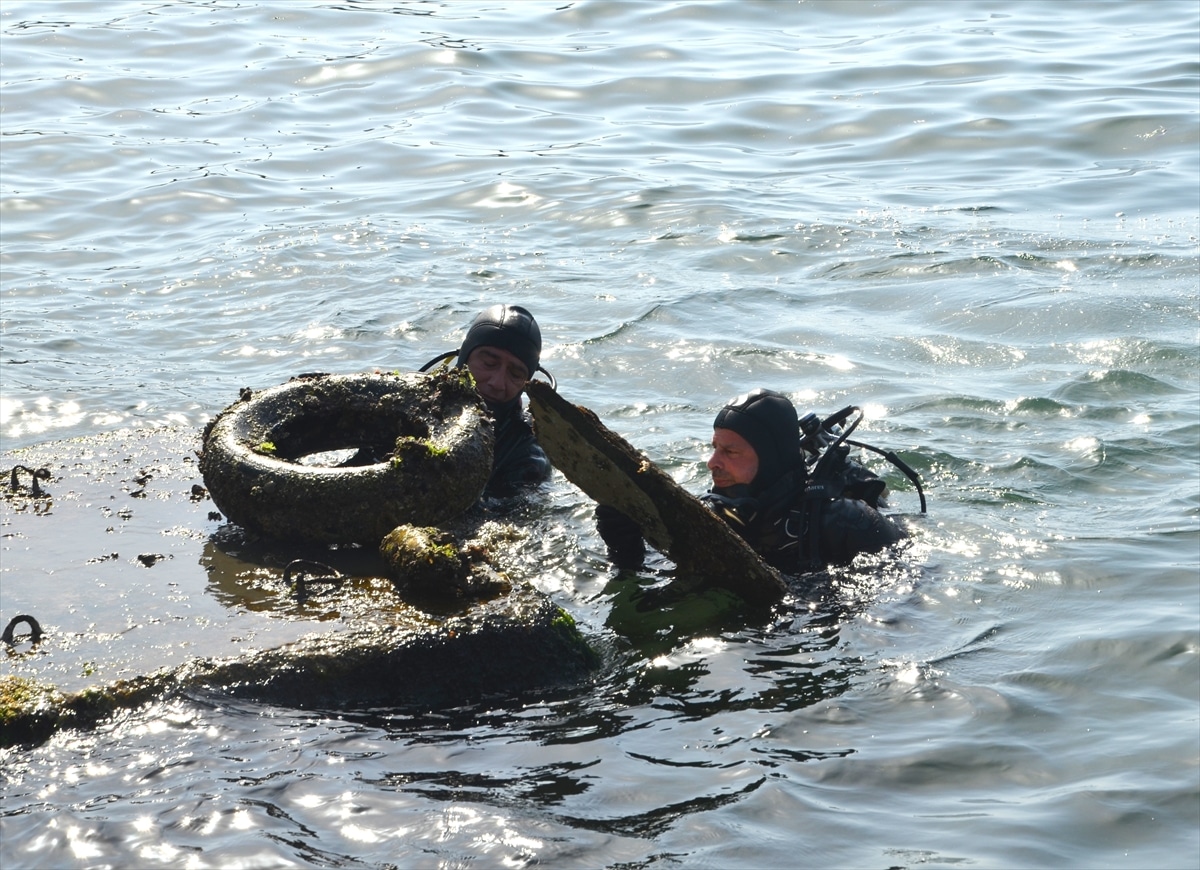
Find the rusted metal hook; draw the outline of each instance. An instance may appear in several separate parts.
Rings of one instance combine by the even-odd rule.
[[[295,574],[294,588],[297,600],[302,603],[308,599],[308,591],[305,578],[308,577],[308,583],[322,583],[340,586],[344,579],[336,569],[323,563],[309,560],[294,560],[285,567],[283,579],[286,584],[293,585],[292,578]]]
[[[5,644],[13,646],[18,642],[15,636],[15,629],[23,623],[28,624],[31,630],[30,641],[35,645],[43,638],[43,631],[38,621],[32,615],[22,614],[11,619],[0,637]]]
[[[12,468],[10,479],[10,489],[15,492],[19,488],[18,477],[18,472],[23,471],[31,475],[31,493],[35,496],[40,496],[44,494],[39,485],[39,479],[44,480],[50,480],[52,476],[49,468],[40,468],[35,470],[23,465],[17,465]]]

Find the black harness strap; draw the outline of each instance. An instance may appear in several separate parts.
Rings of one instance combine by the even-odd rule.
[[[846,443],[875,453],[882,456],[899,469],[913,484],[919,496],[921,512],[923,514],[927,513],[926,498],[918,474],[892,451],[885,451],[868,444],[848,439]]]

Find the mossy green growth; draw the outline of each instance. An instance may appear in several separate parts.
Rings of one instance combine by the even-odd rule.
[[[277,451],[277,447],[272,441],[264,441],[254,447],[255,452],[268,455],[274,455]]]
[[[551,628],[558,632],[576,651],[589,668],[597,668],[601,662],[600,656],[587,641],[573,617],[560,607],[551,622]]]
[[[416,453],[418,460],[424,458],[420,454],[435,457],[443,457],[449,453],[449,448],[429,439],[416,438],[412,436],[402,436],[396,440],[391,460],[393,465],[399,465],[406,454]]]
[[[476,390],[476,381],[474,377],[466,366],[454,368],[452,371],[457,373],[459,382],[463,386],[472,390]]]
[[[0,747],[35,745],[44,741],[57,731],[67,728],[91,727],[120,709],[136,706],[169,691],[174,684],[170,674],[160,674],[119,681],[109,686],[92,688],[66,696],[53,687],[24,678],[8,676],[0,678]]]
[[[7,676],[0,679],[0,747],[9,747],[42,742],[61,727],[63,695],[51,686],[20,677]]]
[[[389,577],[420,587],[437,588],[458,586],[469,570],[454,540],[453,536],[434,527],[416,527],[402,524],[385,536],[380,545],[379,552],[389,569]]]
[[[107,686],[87,689],[67,698],[67,705],[74,714],[87,722],[95,721],[110,715],[118,709],[136,706],[166,691],[172,683],[172,677],[160,674],[141,676],[128,680],[121,680]]]
[[[0,724],[7,731],[16,718],[38,710],[47,710],[62,702],[64,696],[51,686],[20,677],[8,676],[0,678]]]

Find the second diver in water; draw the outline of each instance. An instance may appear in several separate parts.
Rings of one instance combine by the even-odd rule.
[[[713,421],[712,454],[707,463],[714,486],[701,498],[738,533],[769,564],[785,574],[799,575],[850,562],[859,553],[876,553],[906,537],[896,522],[880,513],[886,483],[848,455],[849,448],[833,437],[836,426],[810,423],[811,414],[802,426],[792,402],[779,392],[757,388],[728,402]],[[610,560],[619,568],[634,569],[641,567],[647,553],[641,531],[634,520],[608,505],[596,506],[597,528],[607,547]]]

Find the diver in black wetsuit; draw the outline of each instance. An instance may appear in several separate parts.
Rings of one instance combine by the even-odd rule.
[[[886,483],[847,455],[849,449],[839,444],[829,445],[819,459],[814,446],[812,468],[806,463],[800,423],[791,400],[779,393],[759,388],[731,401],[715,416],[712,442],[713,452],[707,464],[713,478],[713,487],[702,499],[771,565],[785,574],[799,575],[850,562],[858,553],[876,553],[906,536],[902,529],[878,511]],[[645,545],[637,522],[608,505],[596,506],[597,529],[608,547],[609,559],[619,568],[640,568],[645,556]]]
[[[521,396],[525,384],[538,370],[548,375],[540,365],[542,343],[540,329],[531,313],[520,305],[493,305],[475,317],[460,348],[439,355],[420,368],[424,372],[443,361],[456,356],[455,366],[466,366],[475,380],[477,389],[494,419],[494,447],[493,470],[484,491],[485,497],[506,497],[516,494],[522,487],[545,482],[551,475],[551,464],[534,436],[528,412],[524,409]]]

